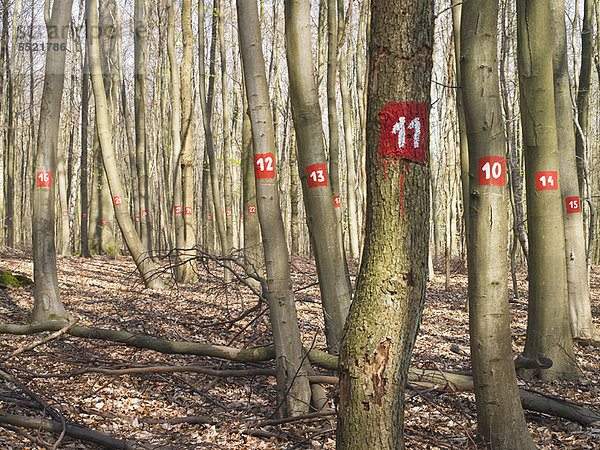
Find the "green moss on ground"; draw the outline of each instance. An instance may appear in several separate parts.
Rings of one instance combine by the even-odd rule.
[[[4,270],[0,270],[0,284],[8,286],[18,287],[25,286],[31,286],[34,284],[31,279],[23,275],[13,274],[9,271]]]

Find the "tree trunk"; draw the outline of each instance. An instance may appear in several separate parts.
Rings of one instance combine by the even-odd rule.
[[[89,42],[89,56],[90,70],[96,108],[96,120],[98,132],[98,138],[102,153],[102,157],[109,185],[114,207],[114,211],[125,242],[147,287],[158,290],[162,289],[163,285],[155,266],[135,231],[124,197],[124,193],[116,163],[116,155],[112,144],[110,122],[100,62],[100,55],[98,37],[95,32],[98,28],[98,14],[96,0],[88,0],[86,5],[87,29],[87,38]]]
[[[307,375],[310,368],[304,355],[296,315],[285,233],[280,209],[275,156],[277,152],[274,142],[274,136],[264,61],[256,0],[237,0],[238,18],[244,18],[245,25],[239,28],[240,47],[241,47],[254,145],[254,154],[258,213],[262,231],[268,283],[268,299],[270,308],[271,322],[276,354],[278,401],[284,404],[283,413],[291,416],[302,414],[308,411],[311,393]]]
[[[433,38],[433,1],[387,1],[373,0],[372,4],[367,119],[367,214],[365,243],[356,291],[340,353],[340,398],[337,440],[337,449],[356,448],[403,449],[404,387],[425,297],[429,232],[429,196],[428,129],[429,89],[431,78]],[[389,11],[404,11],[393,20],[389,20]],[[407,103],[394,103],[404,99]]]
[[[80,233],[81,253],[82,257],[91,257],[88,245],[88,216],[89,212],[88,199],[88,133],[89,93],[89,75],[88,52],[88,46],[86,40],[84,62],[82,70],[82,83],[81,124],[81,179],[80,183],[81,219],[81,229]]]
[[[536,375],[545,380],[558,378],[567,379],[577,377],[579,373],[574,356],[569,322],[562,201],[559,188],[558,172],[559,166],[553,86],[550,0],[518,0],[517,6],[518,24],[518,55],[522,126],[526,155],[527,211],[530,249],[529,260],[529,301],[527,334],[524,355],[528,357],[544,356],[555,362],[550,369],[540,369]]]
[[[182,150],[180,163],[181,171],[181,182],[183,221],[183,250],[181,254],[183,265],[178,266],[179,275],[178,281],[193,282],[197,277],[190,259],[194,259],[195,253],[192,249],[196,244],[195,224],[194,183],[194,155],[193,138],[194,134],[193,117],[193,95],[191,83],[192,79],[193,51],[191,0],[182,0],[181,15],[183,50],[181,69],[181,92],[182,114],[181,130],[182,134]]]
[[[560,179],[565,237],[567,284],[572,337],[587,339],[595,338],[591,309],[586,259],[584,226],[577,174],[575,134],[568,66],[564,0],[552,0],[553,69],[554,75],[554,87]]]
[[[578,87],[576,100],[577,114],[577,118],[579,129],[576,135],[576,144],[577,168],[580,194],[582,198],[591,195],[586,190],[586,181],[588,177],[586,163],[587,165],[587,158],[585,141],[588,130],[589,102],[589,98],[592,70],[594,5],[592,0],[584,0],[584,7],[583,26],[581,34],[581,62]]]
[[[313,245],[324,312],[326,337],[328,347],[331,352],[337,353],[342,338],[344,326],[350,303],[351,292],[340,240],[339,223],[334,208],[333,197],[326,169],[321,116],[314,76],[311,49],[310,20],[310,4],[294,0],[286,0],[285,5],[286,37],[290,95],[298,148],[298,168],[302,182],[307,215],[307,222]]]
[[[358,220],[359,219],[357,204],[358,181],[357,183],[355,140],[354,132],[350,91],[347,74],[347,57],[350,53],[350,40],[346,40],[347,33],[344,33],[342,44],[344,44],[339,53],[339,73],[340,89],[342,101],[344,140],[346,156],[347,182],[347,201],[348,229],[350,248],[350,254],[353,259],[357,260],[360,254]],[[343,24],[343,3],[340,7],[339,15],[342,19],[339,23]],[[352,2],[348,7],[351,13]],[[333,205],[339,208],[340,202]]]
[[[461,86],[466,128],[461,130],[468,139],[469,159],[468,166],[473,168],[470,175],[470,196],[467,203],[470,208],[468,232],[468,264],[469,280],[468,287],[471,354],[477,409],[478,440],[493,448],[535,449],[528,431],[519,399],[516,375],[513,362],[507,280],[507,243],[508,233],[505,143],[498,78],[497,40],[498,0],[477,0],[462,11],[460,38]]]
[[[33,195],[33,247],[34,269],[34,306],[31,319],[33,323],[59,318],[70,318],[60,299],[57,274],[55,238],[55,181],[53,177],[56,167],[59,123],[64,83],[64,74],[66,50],[47,51],[43,92],[42,97],[35,168],[36,180]],[[71,14],[72,0],[54,0],[51,18],[49,11],[45,11],[46,27],[64,31],[68,25]],[[48,40],[48,45],[66,46],[67,33],[54,33]]]
[[[152,254],[152,224],[150,216],[149,184],[148,180],[147,165],[146,124],[146,76],[147,28],[147,0],[135,0],[134,9],[134,97],[135,123],[135,137],[136,153],[137,175],[139,198],[141,241],[151,257]]]

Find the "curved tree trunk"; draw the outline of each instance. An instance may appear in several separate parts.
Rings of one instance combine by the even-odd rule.
[[[428,132],[429,88],[431,79],[433,39],[433,1],[372,0],[367,121],[367,202],[366,235],[357,287],[340,352],[340,399],[337,438],[337,449],[404,449],[403,429],[404,394],[411,354],[421,317],[426,288],[429,235],[429,193]],[[390,21],[388,12],[401,10],[405,13]]]
[[[558,176],[559,166],[553,85],[550,0],[517,0],[519,75],[521,110],[526,166],[527,211],[530,249],[528,269],[529,273],[529,300],[527,333],[524,355],[528,357],[545,356],[553,361],[553,367],[541,370],[537,373],[542,379],[571,378],[580,375],[574,356],[569,322],[562,199],[560,193]]]
[[[65,50],[47,51],[43,93],[42,97],[35,167],[36,180],[33,195],[33,248],[34,270],[34,306],[31,319],[33,323],[59,318],[69,318],[68,314],[65,310],[60,298],[57,275],[55,237],[55,181],[58,137],[62,97],[64,85]],[[55,0],[52,10],[52,16],[48,17],[50,11],[45,11],[46,27],[64,30],[68,25],[71,15],[72,0]],[[66,45],[66,33],[55,33],[48,40],[48,45]]]
[[[340,240],[339,222],[334,209],[332,190],[327,174],[320,109],[314,77],[311,47],[310,20],[310,4],[296,0],[286,0],[285,5],[286,37],[290,95],[298,148],[298,170],[302,181],[307,217],[307,222],[313,245],[324,312],[326,337],[329,351],[337,353],[343,334],[343,330],[350,303],[351,292]]]
[[[98,137],[102,153],[102,157],[110,189],[115,214],[125,242],[143,279],[146,286],[152,289],[162,289],[163,284],[158,275],[156,267],[135,231],[125,200],[125,192],[122,186],[117,167],[115,151],[112,144],[110,122],[100,62],[100,52],[97,33],[95,32],[98,28],[98,13],[96,0],[88,0],[86,6],[87,28],[87,39],[89,43],[89,56],[90,72],[95,100]]]
[[[244,18],[245,25],[239,28],[239,37],[242,54],[254,146],[257,200],[259,219],[261,225],[268,283],[268,299],[270,308],[271,322],[276,354],[278,400],[285,405],[284,412],[288,415],[297,415],[307,412],[310,402],[311,391],[307,377],[310,368],[302,347],[296,314],[288,256],[288,252],[279,200],[276,158],[277,150],[275,146],[274,135],[262,48],[262,42],[256,0],[237,0],[238,18]]]
[[[498,79],[497,42],[498,0],[476,0],[462,11],[461,48],[461,76],[460,80],[466,128],[462,130],[468,138],[469,159],[468,166],[479,171],[471,170],[469,194],[470,219],[468,239],[468,270],[469,324],[474,386],[476,395],[478,439],[493,448],[504,449],[535,449],[529,434],[520,402],[512,352],[507,279],[507,243],[508,234],[506,168],[505,158],[506,148]]]

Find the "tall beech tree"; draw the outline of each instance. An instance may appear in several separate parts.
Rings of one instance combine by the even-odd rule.
[[[86,11],[87,25],[86,30],[89,49],[89,58],[90,74],[94,95],[98,139],[102,154],[102,158],[109,186],[116,219],[121,230],[124,240],[147,287],[160,290],[164,285],[158,275],[157,269],[136,232],[125,199],[125,191],[122,185],[116,163],[115,149],[112,143],[110,121],[100,61],[100,50],[98,36],[98,15],[97,0],[86,0]]]
[[[335,213],[333,196],[327,171],[320,109],[314,75],[311,45],[310,12],[310,3],[296,0],[285,0],[285,28],[290,96],[298,149],[298,168],[303,190],[307,221],[315,258],[324,313],[326,338],[328,349],[336,354],[342,338],[344,325],[349,308],[351,292],[339,230],[339,222]]]
[[[560,173],[560,182],[565,233],[565,249],[567,276],[567,284],[571,329],[573,337],[589,339],[596,337],[592,318],[586,257],[584,225],[577,173],[575,132],[568,64],[564,0],[552,0],[553,71],[554,80],[555,109],[557,128],[557,138]]]
[[[578,376],[579,372],[574,355],[569,321],[562,200],[558,175],[559,169],[552,62],[551,5],[550,0],[517,0],[517,13],[518,65],[524,147],[525,151],[527,212],[529,236],[529,300],[527,333],[524,355],[530,357],[544,356],[554,361],[551,368],[539,370],[536,374],[542,379],[571,378]]]
[[[272,118],[271,114],[257,5],[256,0],[237,0],[238,19],[244,17],[244,26],[239,28],[239,38],[242,55],[253,140],[257,209],[262,232],[263,245],[266,265],[269,309],[276,354],[278,399],[284,413],[292,416],[307,412],[310,403],[311,391],[307,377],[310,368],[304,355],[297,321],[288,256],[288,251],[279,200],[276,164],[277,151],[275,144]]]
[[[34,306],[31,319],[34,323],[52,319],[69,317],[61,301],[57,277],[55,231],[55,178],[59,127],[64,80],[67,35],[63,30],[67,30],[71,16],[72,0],[54,0],[51,14],[48,3],[44,13],[44,17],[48,31],[48,45],[51,49],[57,46],[58,50],[46,52],[46,64],[40,114],[35,171],[36,178],[33,194],[33,250],[34,272]]]
[[[469,178],[469,197],[470,219],[468,239],[468,287],[470,338],[474,387],[476,398],[478,440],[499,449],[535,449],[528,431],[520,401],[513,361],[507,279],[507,255],[508,233],[506,163],[504,156],[506,151],[498,78],[497,43],[498,0],[473,0],[462,10],[461,25],[461,76],[460,81],[469,153],[468,167],[472,167]]]
[[[367,208],[365,241],[356,291],[340,352],[340,399],[337,434],[337,449],[359,448],[396,449],[404,448],[403,425],[405,385],[410,359],[421,317],[427,280],[429,233],[429,201],[428,116],[432,65],[434,6],[433,0],[372,0],[367,117]],[[390,11],[403,11],[390,20]]]

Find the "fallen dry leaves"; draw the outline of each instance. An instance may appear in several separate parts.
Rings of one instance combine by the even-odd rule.
[[[319,417],[297,423],[254,428],[262,421],[272,418],[276,407],[274,378],[262,376],[247,378],[216,378],[196,373],[150,373],[115,376],[90,373],[69,377],[36,377],[45,374],[68,374],[86,367],[120,368],[154,365],[203,365],[214,368],[241,368],[241,365],[203,357],[161,354],[107,342],[64,336],[9,359],[5,364],[19,379],[72,422],[150,448],[209,448],[228,449],[293,448],[335,448],[335,417]],[[271,339],[265,306],[239,320],[232,320],[258,303],[249,290],[237,283],[222,284],[222,270],[211,264],[200,264],[198,283],[173,286],[161,294],[143,290],[131,259],[96,257],[92,259],[64,258],[58,260],[61,294],[66,307],[84,325],[148,334],[166,339],[216,343],[242,348],[268,344]],[[422,324],[413,356],[414,366],[451,371],[469,371],[469,356],[449,350],[452,344],[468,347],[468,319],[464,307],[466,296],[466,274],[457,272],[452,275],[450,292],[444,290],[444,275],[437,274],[429,284]],[[476,427],[474,395],[470,393],[417,392],[409,389],[406,394],[405,433],[407,448],[472,448]],[[292,266],[301,331],[306,347],[325,348],[318,290],[314,265],[306,259],[294,259]],[[596,348],[575,344],[576,354],[584,375],[578,382],[526,382],[531,388],[582,403],[599,411],[600,357]],[[539,448],[598,448],[600,429],[583,429],[576,424],[540,414],[527,413],[528,425]],[[0,322],[25,323],[32,306],[31,288],[0,289]],[[0,409],[11,414],[32,414],[31,405],[15,394],[14,387],[0,379]],[[511,304],[515,354],[523,349],[526,325],[526,298]],[[0,255],[0,268],[32,276],[32,262],[28,255],[13,252]],[[41,337],[0,335],[0,357]],[[36,448],[34,444],[16,433],[0,427],[0,443],[6,448]],[[592,296],[594,317],[597,324],[600,311],[600,276],[598,268],[592,271]],[[65,438],[59,448],[97,448],[91,444]],[[208,417],[212,423],[168,423],[183,417]],[[522,294],[527,292],[526,273],[520,272],[518,285]],[[326,386],[332,408],[337,395],[335,387]],[[29,431],[53,444],[57,436]],[[273,367],[270,361],[255,367]]]

